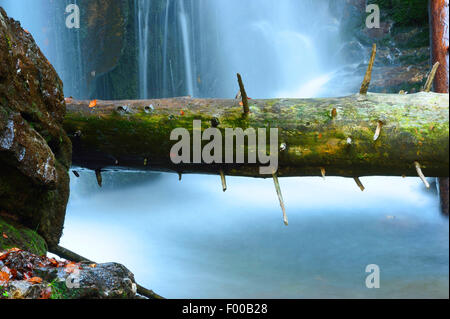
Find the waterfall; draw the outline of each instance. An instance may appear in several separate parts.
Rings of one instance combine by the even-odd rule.
[[[138,48],[138,57],[139,79],[139,97],[145,100],[149,96],[148,92],[149,88],[148,78],[149,58],[149,34],[151,26],[150,25],[150,15],[151,1],[147,0],[135,0],[135,7],[137,10],[137,31],[136,29]]]
[[[191,47],[190,42],[192,38],[190,36],[190,30],[188,24],[188,20],[184,4],[184,0],[179,0],[179,8],[178,17],[180,25],[182,37],[183,48],[183,52],[185,67],[185,77],[186,81],[187,95],[194,96],[193,72],[192,71],[194,62],[191,58]]]
[[[220,39],[219,47],[216,51],[221,62],[217,64],[215,73],[228,77],[222,88],[223,92],[229,97],[234,95],[236,90],[235,76],[238,72],[242,74],[250,95],[261,98],[280,97],[307,97],[323,95],[323,88],[331,77],[334,71],[340,68],[337,57],[333,54],[340,43],[338,31],[339,25],[338,21],[329,8],[329,3],[325,1],[303,1],[293,0],[275,1],[269,0],[251,1],[228,0],[230,1],[211,1],[206,3],[206,9],[210,12],[204,16],[210,17],[208,23],[213,31],[206,39],[215,37]]]
[[[42,51],[54,67],[64,84],[64,94],[67,96],[72,96],[80,99],[87,98],[86,87],[86,81],[83,71],[82,47],[80,36],[80,29],[68,29],[65,24],[65,19],[67,15],[64,10],[68,4],[78,4],[80,0],[66,0],[62,1],[42,0],[0,0],[0,4],[6,11],[9,16],[21,22],[22,27],[29,31]]]
[[[80,33],[78,30],[76,33],[76,46],[75,44],[76,50],[76,58],[78,69],[77,67],[77,72],[79,75],[79,79],[82,79],[83,77],[84,72],[83,63],[83,58],[81,44],[81,40]],[[79,5],[79,0],[75,0],[74,3],[74,4]],[[68,0],[69,3],[70,0]]]
[[[168,68],[168,64],[167,47],[168,43],[169,27],[169,14],[171,0],[167,0],[165,11],[164,28],[163,50],[163,57],[162,55],[163,63],[163,78],[162,83],[163,87],[163,94],[165,97],[170,95],[169,94],[168,77],[169,73]]]
[[[290,227],[284,227],[272,180],[227,177],[230,188],[224,195],[217,176],[184,175],[182,184],[174,174],[155,174],[104,172],[104,186],[100,190],[93,171],[80,170],[81,178],[71,178],[71,191],[61,245],[93,260],[121,262],[135,274],[136,281],[169,298],[410,298],[448,298],[449,220],[439,216],[437,198],[431,193],[423,191],[420,179],[367,177],[363,181],[367,189],[363,194],[351,179],[335,178],[288,178],[280,180],[290,219]],[[135,0],[136,39],[138,44],[140,98],[189,94],[201,97],[233,98],[238,90],[236,72],[243,75],[248,94],[253,98],[337,95],[357,92],[351,81],[343,81],[340,55],[347,53],[339,34],[339,13],[330,12],[329,3],[345,0],[166,0],[166,7],[163,0]],[[63,80],[66,95],[81,98],[85,81],[82,56],[82,33],[64,27],[64,6],[74,0],[0,0],[8,15],[19,20],[32,34]],[[365,265],[374,262],[382,266],[383,289],[365,289],[364,284]],[[364,62],[355,58],[353,64]]]
[[[348,66],[342,64],[340,57],[345,53],[340,49],[343,43],[339,34],[339,13],[331,11],[328,1],[311,1],[285,0],[281,2],[270,0],[250,0],[246,1],[232,0],[223,1],[181,0],[173,1],[167,0],[162,15],[164,28],[162,34],[162,91],[164,96],[189,94],[201,97],[233,97],[236,93],[236,73],[241,73],[251,96],[262,98],[279,97],[309,97],[347,94],[353,92],[357,83],[340,83],[332,80],[340,77],[338,72]],[[175,75],[171,67],[172,63],[176,70]],[[140,47],[140,51],[146,50]]]

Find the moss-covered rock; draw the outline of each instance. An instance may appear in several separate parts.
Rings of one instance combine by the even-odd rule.
[[[5,211],[10,215],[14,215],[19,222],[41,234],[50,246],[57,244],[62,233],[66,206],[69,195],[69,181],[68,170],[71,165],[72,145],[61,125],[66,112],[63,91],[63,85],[55,70],[37,46],[31,34],[20,26],[19,22],[8,18],[5,11],[0,7],[0,211]]]
[[[11,221],[7,222],[5,218],[0,217],[0,252],[8,249],[16,247],[30,252],[37,255],[45,255],[47,251],[47,246],[45,240],[35,231],[25,227],[15,222]]]

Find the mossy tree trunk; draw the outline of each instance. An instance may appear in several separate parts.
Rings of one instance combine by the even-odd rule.
[[[269,177],[258,173],[260,164],[172,164],[170,157],[171,147],[177,142],[169,140],[171,131],[176,128],[187,128],[192,136],[193,120],[202,120],[202,131],[215,125],[224,133],[225,128],[279,128],[278,142],[280,146],[278,176],[318,176],[324,168],[327,175],[348,177],[376,175],[391,176],[418,176],[413,162],[418,161],[427,176],[449,176],[449,94],[423,93],[407,95],[369,93],[365,96],[359,95],[338,98],[249,100],[250,115],[245,116],[238,100],[179,98],[155,100],[120,101],[98,101],[96,107],[89,108],[89,101],[72,101],[68,103],[64,127],[73,142],[73,165],[92,169],[102,169],[106,168],[173,171],[179,173],[196,173],[219,174],[221,170],[227,175],[259,177]],[[375,131],[381,125],[380,137],[374,140]],[[203,141],[203,146],[210,141]]]

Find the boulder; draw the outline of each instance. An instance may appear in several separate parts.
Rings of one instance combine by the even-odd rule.
[[[82,299],[86,298],[93,299],[129,299],[136,298],[137,286],[133,274],[123,265],[116,263],[95,264],[91,263],[78,263],[67,261],[60,261],[43,256],[38,256],[20,249],[11,249],[0,253],[0,298],[27,299]]]
[[[62,82],[52,66],[37,46],[31,34],[22,28],[19,22],[7,17],[6,12],[0,7],[0,216],[15,220],[38,232],[50,246],[57,244],[62,233],[66,207],[69,195],[69,181],[68,170],[71,164],[71,143],[62,127],[62,123],[65,115],[65,105]]]

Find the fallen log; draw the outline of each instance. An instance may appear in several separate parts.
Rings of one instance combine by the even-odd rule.
[[[245,115],[237,99],[199,99],[187,97],[153,100],[99,101],[80,101],[67,99],[67,110],[64,127],[73,143],[73,165],[95,170],[116,169],[148,170],[187,173],[218,174],[266,178],[272,175],[261,175],[259,171],[260,164],[192,163],[173,164],[170,157],[171,148],[177,142],[170,140],[171,131],[176,128],[186,128],[193,136],[193,120],[202,120],[202,131],[210,127],[218,127],[224,136],[225,128],[278,128],[278,177],[297,176],[320,176],[325,168],[327,176],[357,177],[378,175],[383,176],[417,176],[415,162],[419,163],[426,176],[445,177],[449,175],[449,95],[423,92],[415,94],[369,94],[334,98],[248,100],[250,113]],[[210,141],[201,141],[203,146]]]

